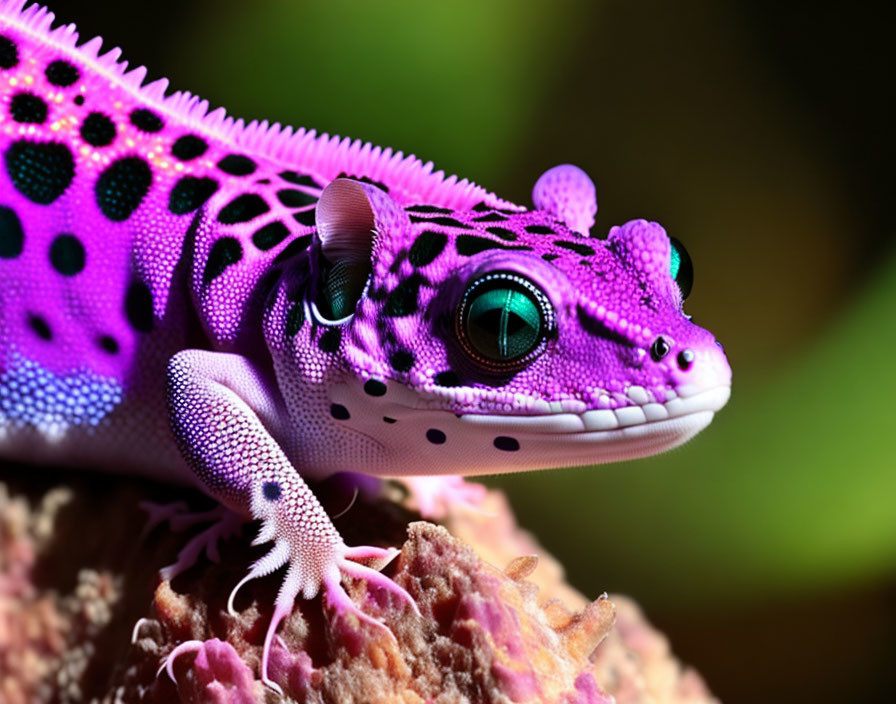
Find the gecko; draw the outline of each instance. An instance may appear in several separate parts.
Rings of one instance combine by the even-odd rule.
[[[368,564],[392,557],[394,549],[346,545],[307,483],[343,471],[385,477],[424,477],[418,488],[427,506],[463,491],[452,477],[607,463],[647,456],[681,445],[707,426],[729,398],[732,373],[721,345],[682,310],[693,283],[693,264],[682,243],[653,221],[634,220],[592,236],[597,208],[595,185],[585,172],[569,163],[549,169],[534,182],[531,207],[520,206],[404,153],[354,140],[233,117],[186,92],[169,92],[166,79],[145,84],[146,68],[129,69],[118,48],[103,53],[100,37],[81,43],[74,25],[55,25],[52,12],[23,0],[0,0],[0,456],[32,463],[99,468],[197,487],[219,502],[223,513],[205,539],[215,541],[236,516],[261,524],[256,542],[273,544],[239,584],[287,567],[265,636],[260,676],[269,687],[268,660],[277,627],[299,598],[324,593],[335,607],[385,629],[349,599],[341,580],[360,578],[415,610],[407,591]]]

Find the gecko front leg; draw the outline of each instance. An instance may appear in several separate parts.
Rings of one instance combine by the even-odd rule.
[[[274,542],[273,550],[256,562],[234,591],[246,582],[288,565],[265,638],[261,668],[262,682],[276,689],[280,688],[267,677],[267,666],[273,638],[280,621],[291,612],[296,596],[313,597],[323,588],[329,601],[339,610],[349,610],[361,619],[382,628],[386,626],[361,611],[346,594],[340,583],[343,576],[358,577],[398,595],[419,613],[411,596],[386,576],[352,560],[391,557],[395,552],[375,547],[347,547],[324,510],[274,437],[283,437],[282,426],[287,416],[278,392],[250,361],[239,355],[201,350],[186,350],[174,355],[167,366],[167,391],[169,419],[180,450],[207,492],[234,511],[261,521],[261,529],[255,543]]]

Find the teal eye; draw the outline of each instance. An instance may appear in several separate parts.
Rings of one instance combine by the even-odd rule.
[[[673,279],[678,284],[683,300],[687,298],[691,291],[693,283],[693,265],[691,259],[684,246],[677,238],[670,237],[671,251],[671,257],[670,274]]]
[[[458,326],[461,339],[471,356],[483,362],[504,366],[526,361],[543,344],[546,333],[553,325],[553,311],[545,295],[527,280],[510,273],[489,275],[475,282],[467,289],[458,311]]]

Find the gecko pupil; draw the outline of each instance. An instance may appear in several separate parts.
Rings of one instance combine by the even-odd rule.
[[[523,360],[539,347],[545,336],[545,312],[546,300],[530,285],[511,275],[499,275],[478,281],[469,288],[460,307],[460,333],[465,345],[475,358],[499,364],[507,364]]]
[[[681,292],[683,300],[687,298],[691,291],[693,283],[693,266],[692,261],[687,251],[682,243],[677,239],[673,237],[670,240],[671,247],[670,258],[670,275],[677,283]]]

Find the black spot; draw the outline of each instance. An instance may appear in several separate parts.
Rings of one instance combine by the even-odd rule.
[[[555,240],[554,244],[559,247],[570,250],[582,256],[592,256],[596,253],[593,248],[589,246],[575,242],[560,240]]]
[[[300,301],[292,304],[286,316],[285,327],[285,332],[287,336],[294,337],[302,327],[305,321],[305,315],[303,303]]]
[[[15,258],[22,253],[24,244],[24,234],[21,222],[17,215],[12,209],[7,206],[0,206],[0,258],[9,259]]]
[[[217,164],[218,168],[226,173],[236,176],[243,176],[251,174],[255,171],[256,165],[254,161],[243,155],[228,155],[221,159]]]
[[[248,193],[236,197],[221,210],[218,215],[218,221],[225,224],[232,224],[249,221],[263,214],[269,210],[269,207],[262,197],[253,193]]]
[[[405,209],[409,211],[420,213],[431,213],[450,214],[454,211],[450,209],[431,205],[412,205]]]
[[[57,236],[50,245],[49,256],[51,264],[56,271],[66,276],[74,276],[83,270],[85,265],[85,249],[80,240],[73,234],[64,233]]]
[[[182,161],[188,161],[196,158],[202,155],[207,151],[208,147],[207,143],[202,139],[194,135],[186,135],[177,139],[172,145],[171,152],[173,156]]]
[[[20,92],[13,96],[10,102],[10,115],[15,122],[24,123],[41,124],[46,121],[48,110],[47,104],[39,97],[33,94],[25,92]]]
[[[485,212],[493,209],[483,201],[473,206],[472,210],[478,212]]]
[[[60,87],[68,87],[75,83],[79,79],[80,74],[77,68],[69,62],[62,60],[55,60],[48,65],[45,71],[45,76],[50,84]]]
[[[270,179],[266,178],[261,178],[263,179],[257,179],[255,183],[259,185],[268,185],[271,183]]]
[[[491,222],[506,221],[507,217],[503,215],[496,213],[492,213],[485,215],[473,219],[476,222]]]
[[[102,335],[97,340],[98,346],[104,351],[109,354],[117,354],[120,348],[119,344],[114,337],[107,335]]]
[[[97,203],[102,213],[112,222],[121,222],[128,219],[140,204],[148,192],[152,181],[152,173],[150,167],[142,158],[132,156],[121,158],[109,165],[100,175],[95,186],[95,192]]]
[[[397,285],[389,294],[384,305],[383,314],[392,317],[403,317],[417,312],[419,288],[422,282],[422,278],[416,275],[412,275]]]
[[[0,35],[0,68],[5,69],[12,68],[18,64],[19,59],[16,45],[9,39],[5,36]]]
[[[436,429],[428,429],[426,433],[426,437],[429,442],[433,444],[439,445],[445,443],[447,438],[444,432],[440,430]]]
[[[184,176],[179,179],[170,192],[168,209],[175,215],[185,214],[194,211],[200,207],[217,191],[219,184],[213,179],[206,177]]]
[[[44,318],[35,314],[29,314],[28,319],[28,325],[37,336],[46,341],[50,341],[52,338],[52,332],[48,324]]]
[[[98,112],[91,112],[84,120],[81,126],[80,133],[83,139],[89,144],[96,147],[101,147],[106,146],[112,143],[116,136],[116,129],[114,124],[108,116]]]
[[[76,105],[81,106],[84,104],[85,100],[84,96],[79,94],[79,95],[74,96],[73,101]]]
[[[520,448],[519,442],[515,438],[507,436],[498,436],[494,438],[493,444],[496,448],[503,451],[512,452],[518,451]]]
[[[17,190],[30,200],[38,204],[47,205],[53,202],[62,195],[71,184],[75,173],[73,156],[71,150],[63,144],[52,142],[35,142],[23,139],[13,142],[5,153],[5,163],[8,174]]]
[[[282,491],[279,483],[270,481],[264,483],[262,489],[264,498],[269,501],[273,502],[279,499]]]
[[[272,222],[258,229],[252,236],[252,242],[259,250],[266,251],[272,249],[283,241],[290,233],[289,229],[280,221],[272,221]]]
[[[318,198],[305,192],[294,189],[283,189],[276,192],[278,200],[286,207],[297,208],[306,207],[317,202]]]
[[[315,187],[319,188],[320,186],[311,176],[299,174],[293,171],[282,171],[279,175],[283,180],[296,185]]]
[[[347,408],[343,405],[334,403],[330,407],[330,413],[333,418],[337,420],[347,420],[350,418],[350,414]]]
[[[341,343],[341,338],[342,332],[340,328],[328,328],[320,337],[318,341],[318,346],[321,351],[328,353],[333,353],[337,351]]]
[[[399,350],[392,353],[389,360],[390,366],[396,371],[405,373],[411,370],[414,363],[414,357],[412,353],[406,350]]]
[[[429,219],[428,222],[443,226],[467,229],[472,229],[472,227],[453,218],[449,217],[435,217]]]
[[[381,381],[373,379],[369,379],[365,383],[363,388],[366,394],[375,397],[379,397],[384,396],[387,392],[387,386]]]
[[[431,231],[424,231],[414,242],[409,251],[408,259],[411,264],[416,267],[422,267],[431,263],[436,257],[440,255],[447,243],[447,236],[442,233]]]
[[[295,213],[293,216],[298,223],[307,226],[314,226],[316,223],[316,212],[314,208],[306,211]]]
[[[435,384],[445,387],[457,387],[461,385],[461,383],[456,373],[452,371],[444,371],[435,375],[434,380]]]
[[[203,274],[203,282],[206,286],[215,278],[223,273],[227,267],[240,261],[243,255],[241,243],[235,237],[225,236],[215,241],[210,250]]]
[[[133,281],[127,291],[125,301],[125,315],[132,328],[139,332],[149,333],[152,329],[154,320],[152,295],[147,285],[140,281]]]
[[[553,253],[547,253],[542,255],[542,259],[549,262],[557,259],[560,255]]]
[[[305,235],[295,239],[291,242],[272,260],[272,264],[278,264],[288,260],[300,253],[305,251],[310,245],[312,241],[312,235]]]
[[[336,178],[348,178],[372,185],[387,193],[389,192],[389,188],[384,184],[382,182],[376,181],[367,176],[351,175],[345,172],[341,172]]]
[[[505,241],[513,241],[517,239],[517,235],[512,231],[506,228],[495,226],[486,228],[486,232],[494,235]]]
[[[389,417],[385,416],[382,419],[385,423],[389,424],[393,424],[397,422],[396,419]]]
[[[490,249],[527,251],[531,251],[533,248],[523,245],[505,245],[490,239],[471,235],[460,235],[456,241],[456,248],[459,255],[466,256],[471,256]]]
[[[530,225],[525,227],[525,230],[533,234],[557,234],[554,230],[549,227],[541,225]]]
[[[137,108],[131,112],[129,119],[132,124],[140,130],[147,133],[155,133],[161,131],[164,127],[164,122],[157,114],[152,111],[145,108]]]

